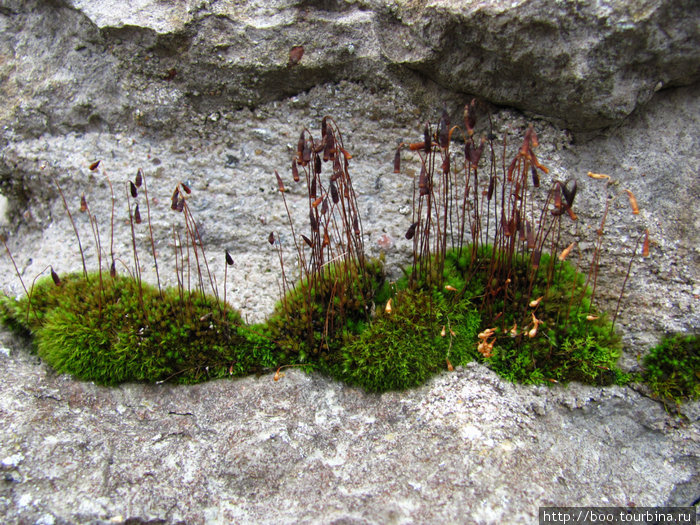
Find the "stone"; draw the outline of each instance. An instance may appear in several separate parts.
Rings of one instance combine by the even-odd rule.
[[[57,131],[136,128],[163,134],[204,120],[222,109],[255,108],[265,103],[301,93],[317,85],[345,80],[361,83],[376,91],[407,89],[422,108],[440,106],[447,93],[468,94],[544,116],[571,130],[599,129],[619,122],[660,89],[697,82],[700,78],[700,30],[695,22],[700,16],[700,6],[692,0],[619,0],[604,3],[540,1],[437,2],[431,3],[369,1],[208,3],[140,1],[138,8],[124,9],[121,2],[72,0],[53,1],[6,1],[0,15],[0,74],[4,103],[0,120],[17,133],[34,136],[46,129]],[[306,51],[298,65],[289,67],[289,51],[302,43]]]
[[[411,190],[418,159],[406,152],[401,174],[393,174],[392,159],[398,142],[421,140],[423,122],[436,121],[444,104],[456,124],[472,94],[482,97],[476,133],[506,137],[511,154],[531,121],[540,137],[539,158],[551,171],[542,181],[576,179],[580,188],[575,207],[581,221],[566,226],[563,237],[579,239],[584,261],[591,255],[607,192],[615,197],[605,229],[604,256],[596,300],[607,311],[614,311],[636,238],[648,228],[652,241],[650,258],[634,260],[617,324],[624,337],[623,368],[638,371],[641,356],[667,332],[694,332],[700,324],[700,224],[696,216],[700,154],[697,2],[641,2],[298,2],[162,2],[70,1],[8,0],[0,8],[0,201],[8,246],[27,285],[51,264],[61,273],[81,270],[80,254],[54,180],[60,184],[81,235],[89,268],[97,268],[97,257],[87,216],[77,212],[83,192],[99,224],[104,253],[110,244],[111,182],[116,196],[114,243],[118,258],[131,265],[131,235],[125,203],[128,182],[141,167],[146,175],[162,281],[175,284],[173,227],[182,228],[181,217],[170,210],[171,191],[182,180],[194,190],[189,200],[219,286],[223,283],[224,249],[235,259],[228,273],[228,299],[251,322],[262,321],[279,298],[279,264],[266,239],[272,231],[287,249],[292,245],[273,170],[283,177],[292,214],[301,224],[306,204],[300,188],[291,181],[290,162],[303,127],[318,135],[321,117],[333,115],[344,135],[369,255],[385,254],[390,279],[398,279],[412,249],[403,236],[411,221]],[[465,522],[534,522],[538,505],[691,505],[700,495],[700,402],[684,404],[678,419],[638,387],[522,386],[508,383],[477,363],[439,376],[420,389],[376,396],[292,368],[277,382],[271,375],[188,386],[129,384],[110,389],[56,375],[30,353],[27,340],[0,330],[0,455],[4,480],[0,486],[0,512],[8,523],[52,523]],[[0,256],[0,286],[10,295],[24,294],[9,257]],[[156,282],[148,231],[136,231],[145,280]],[[617,182],[610,188],[586,176],[589,171],[608,174]],[[289,68],[289,50],[299,44],[306,50],[299,63]],[[631,215],[624,189],[634,191],[641,214]]]

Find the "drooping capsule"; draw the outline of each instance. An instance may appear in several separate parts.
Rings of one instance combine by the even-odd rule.
[[[418,222],[413,222],[415,223],[411,224],[407,231],[405,235],[406,240],[411,240],[415,236],[415,232],[418,225]]]

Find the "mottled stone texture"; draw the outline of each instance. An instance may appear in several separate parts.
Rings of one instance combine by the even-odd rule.
[[[700,221],[697,216],[700,170],[700,5],[697,1],[525,2],[396,2],[38,1],[0,1],[0,184],[3,229],[26,283],[51,263],[60,273],[81,268],[74,235],[50,176],[59,181],[74,211],[84,191],[105,240],[110,214],[109,175],[118,197],[114,250],[129,264],[132,250],[123,183],[141,167],[147,175],[162,279],[174,283],[172,226],[180,218],[169,211],[170,195],[178,180],[193,187],[190,202],[219,283],[223,282],[223,252],[228,248],[236,261],[229,273],[228,298],[251,321],[263,320],[278,298],[278,263],[266,240],[271,230],[291,246],[273,169],[285,178],[292,213],[303,221],[306,202],[288,172],[299,131],[306,126],[317,135],[322,116],[333,115],[344,134],[369,254],[385,253],[390,278],[397,278],[411,251],[403,235],[410,223],[411,184],[419,165],[407,152],[401,174],[392,174],[393,149],[400,140],[421,140],[423,121],[437,119],[444,104],[456,124],[473,94],[482,99],[477,134],[493,132],[515,150],[529,121],[540,135],[539,159],[551,170],[542,183],[576,178],[578,223],[567,223],[562,236],[575,238],[588,258],[606,199],[602,182],[586,178],[587,171],[606,173],[637,196],[641,214],[632,217],[624,192],[611,205],[597,294],[601,308],[614,309],[636,237],[648,227],[652,257],[634,262],[618,323],[624,337],[623,367],[637,370],[640,356],[667,331],[691,332],[700,326]],[[699,404],[683,406],[683,422],[633,388],[525,387],[505,383],[481,365],[446,373],[417,391],[372,396],[318,376],[289,371],[278,383],[269,376],[186,387],[129,385],[109,390],[53,374],[28,353],[27,343],[2,331],[0,389],[0,514],[6,523],[518,523],[534,523],[538,505],[687,505],[699,498]],[[145,279],[156,281],[146,228],[136,231]],[[0,284],[7,293],[23,293],[8,257],[0,257]],[[90,267],[97,265],[88,219],[74,212]],[[306,49],[300,63],[289,67],[289,49],[298,44]],[[90,173],[87,166],[100,158],[100,168]]]
[[[590,130],[618,123],[660,88],[690,84],[700,79],[700,4],[693,0],[652,0],[584,2],[550,0],[466,2],[344,2],[340,1],[302,2],[143,1],[135,2],[80,0],[47,2],[6,0],[1,12],[0,65],[4,103],[0,116],[18,132],[34,135],[45,130],[98,130],[137,126],[171,133],[189,120],[197,120],[225,108],[253,107],[304,91],[318,84],[351,79],[379,91],[405,86],[417,102],[427,106],[441,103],[443,90],[476,96],[545,116],[573,130]],[[305,54],[299,66],[288,68],[288,52],[294,45],[304,45]]]

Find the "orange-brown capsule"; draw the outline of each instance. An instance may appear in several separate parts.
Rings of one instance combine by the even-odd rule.
[[[540,296],[540,297],[530,302],[529,305],[532,308],[534,308],[538,306],[542,300],[544,296]]]
[[[282,193],[286,192],[284,184],[277,170],[274,171],[277,180],[278,186],[278,190]]]
[[[630,190],[626,189],[624,191],[628,194],[630,205],[632,209],[632,213],[636,215],[639,214],[639,210],[637,201],[634,195]]]
[[[564,261],[568,256],[575,245],[577,243],[573,242],[570,245],[562,251],[558,257],[559,261]]]
[[[649,229],[645,230],[645,238],[643,242],[642,255],[644,257],[648,257],[650,252],[650,247],[649,234],[648,230]]]

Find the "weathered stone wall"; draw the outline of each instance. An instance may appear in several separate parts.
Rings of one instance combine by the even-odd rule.
[[[62,272],[81,268],[74,236],[51,178],[57,178],[75,209],[84,191],[106,237],[110,213],[109,177],[122,204],[126,180],[143,167],[153,196],[154,230],[162,275],[173,282],[171,191],[181,179],[194,188],[191,203],[220,283],[223,278],[223,250],[229,248],[236,262],[229,276],[229,299],[250,321],[263,319],[278,298],[278,264],[265,239],[271,230],[289,241],[273,170],[286,176],[293,213],[303,217],[302,192],[290,182],[289,165],[300,129],[307,126],[317,135],[321,117],[332,114],[344,133],[370,254],[386,253],[388,270],[397,277],[411,250],[403,235],[410,222],[412,158],[406,154],[402,175],[393,174],[391,162],[398,141],[420,139],[424,121],[437,119],[444,103],[456,123],[472,95],[482,100],[478,134],[489,132],[488,113],[495,133],[516,147],[529,121],[540,135],[539,159],[552,170],[543,183],[576,178],[580,187],[576,205],[580,221],[567,227],[588,256],[603,207],[602,183],[586,178],[587,171],[606,173],[638,197],[641,215],[631,217],[625,197],[614,202],[608,227],[598,295],[603,308],[614,309],[636,234],[648,227],[652,241],[652,257],[634,262],[619,323],[625,342],[624,366],[634,369],[640,356],[667,331],[694,331],[700,324],[700,221],[696,213],[700,190],[700,5],[692,0],[589,2],[398,2],[47,1],[0,1],[0,189],[5,201],[4,231],[26,281],[51,264]],[[112,391],[58,377],[27,356],[23,343],[3,332],[0,451],[6,481],[0,490],[0,511],[10,522],[79,523],[134,517],[178,522],[405,522],[502,522],[514,510],[513,522],[533,522],[539,504],[688,504],[698,497],[698,404],[685,408],[691,420],[679,429],[658,405],[629,389],[532,389],[505,384],[480,365],[443,376],[416,392],[371,397],[320,378],[291,373],[278,384],[268,377],[182,388],[128,385]],[[130,261],[130,233],[125,205],[119,205],[114,244],[123,260]],[[0,282],[8,293],[22,292],[9,259],[1,257]],[[96,264],[86,216],[75,214],[91,266]],[[289,67],[289,49],[298,44],[306,49],[299,64]],[[144,248],[144,275],[154,280],[153,267]],[[100,169],[91,173],[87,166],[100,159]]]

